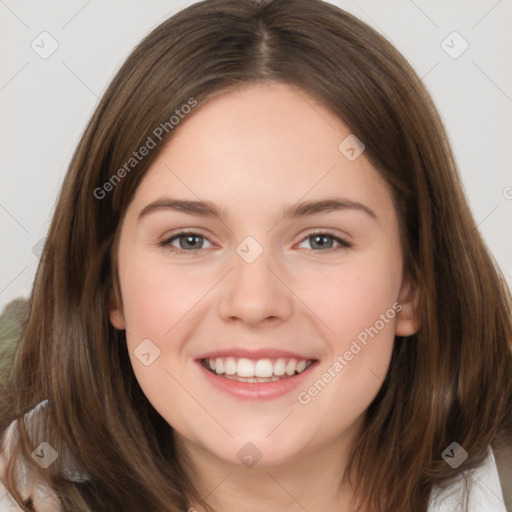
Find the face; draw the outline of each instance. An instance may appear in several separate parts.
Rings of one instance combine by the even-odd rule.
[[[399,224],[388,186],[362,153],[357,159],[358,148],[348,138],[350,131],[344,123],[306,94],[283,84],[268,83],[253,85],[215,97],[189,115],[148,170],[126,212],[120,232],[118,266],[123,307],[112,308],[109,315],[115,328],[126,329],[128,348],[136,378],[151,403],[184,442],[226,462],[246,463],[249,457],[261,457],[259,464],[276,464],[342,440],[352,433],[380,388],[389,365],[395,335],[408,335],[414,333],[413,292],[403,279]]]

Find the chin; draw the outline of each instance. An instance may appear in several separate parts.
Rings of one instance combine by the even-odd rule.
[[[286,463],[291,461],[303,452],[304,446],[299,443],[295,440],[290,440],[289,436],[276,437],[272,440],[273,433],[270,437],[266,438],[268,433],[256,433],[252,435],[237,436],[220,446],[216,445],[211,447],[209,451],[219,458],[231,464],[240,465],[250,468],[254,466],[275,466]],[[284,438],[288,439],[288,443],[284,443]]]

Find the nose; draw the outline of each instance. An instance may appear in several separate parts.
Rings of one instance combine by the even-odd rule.
[[[252,327],[262,323],[272,322],[279,323],[289,318],[293,310],[293,294],[278,268],[267,256],[266,250],[252,263],[246,262],[235,253],[234,260],[234,268],[223,281],[219,306],[219,314],[222,319],[229,322],[238,321]]]

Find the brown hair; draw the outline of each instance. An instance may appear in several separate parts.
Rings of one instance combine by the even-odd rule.
[[[171,428],[154,410],[137,383],[127,353],[125,332],[114,329],[107,316],[108,298],[112,289],[120,300],[116,268],[116,241],[123,215],[141,179],[172,131],[99,200],[95,194],[162,123],[192,98],[200,105],[216,94],[258,81],[275,80],[309,93],[339,117],[366,146],[365,154],[390,184],[401,223],[405,274],[419,286],[420,330],[409,339],[396,338],[391,364],[382,388],[367,411],[365,423],[351,453],[347,474],[355,489],[359,507],[368,511],[425,512],[432,487],[446,485],[458,474],[482,463],[489,445],[512,435],[512,338],[510,293],[477,229],[465,199],[447,137],[438,114],[422,82],[399,52],[374,30],[341,9],[320,0],[209,0],[191,5],[155,28],[132,52],[105,92],[76,149],[59,197],[30,298],[29,314],[18,348],[12,377],[1,404],[2,429],[46,398],[50,401],[41,436],[56,449],[65,445],[92,478],[88,485],[66,481],[58,461],[45,471],[32,461],[30,454],[35,447],[24,434],[14,453],[33,465],[59,494],[65,511],[185,511],[192,498],[205,506],[193,485],[190,465],[178,461]],[[455,440],[470,454],[456,471],[443,461],[440,453]],[[6,473],[10,491],[16,496],[13,468]]]

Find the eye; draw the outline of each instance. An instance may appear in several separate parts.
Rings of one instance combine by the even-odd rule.
[[[159,242],[159,246],[164,247],[172,253],[193,255],[197,253],[200,249],[204,249],[204,242],[207,238],[195,232],[182,231],[165,240]],[[352,244],[332,233],[322,231],[311,233],[304,238],[301,243],[311,239],[311,244],[310,251],[325,253],[329,253],[352,247]],[[178,242],[179,247],[174,246],[175,242]],[[338,245],[333,247],[334,243]]]
[[[203,249],[203,241],[207,239],[203,236],[194,232],[180,232],[159,243],[160,247],[165,247],[173,253],[184,254],[192,254],[201,249]],[[178,241],[179,247],[172,245],[175,241]]]
[[[352,244],[341,238],[337,236],[332,233],[326,232],[315,232],[311,233],[304,238],[301,243],[308,240],[311,240],[311,246],[310,250],[317,252],[328,253],[335,252],[344,249],[352,247]],[[333,247],[334,242],[338,244],[338,246]]]

